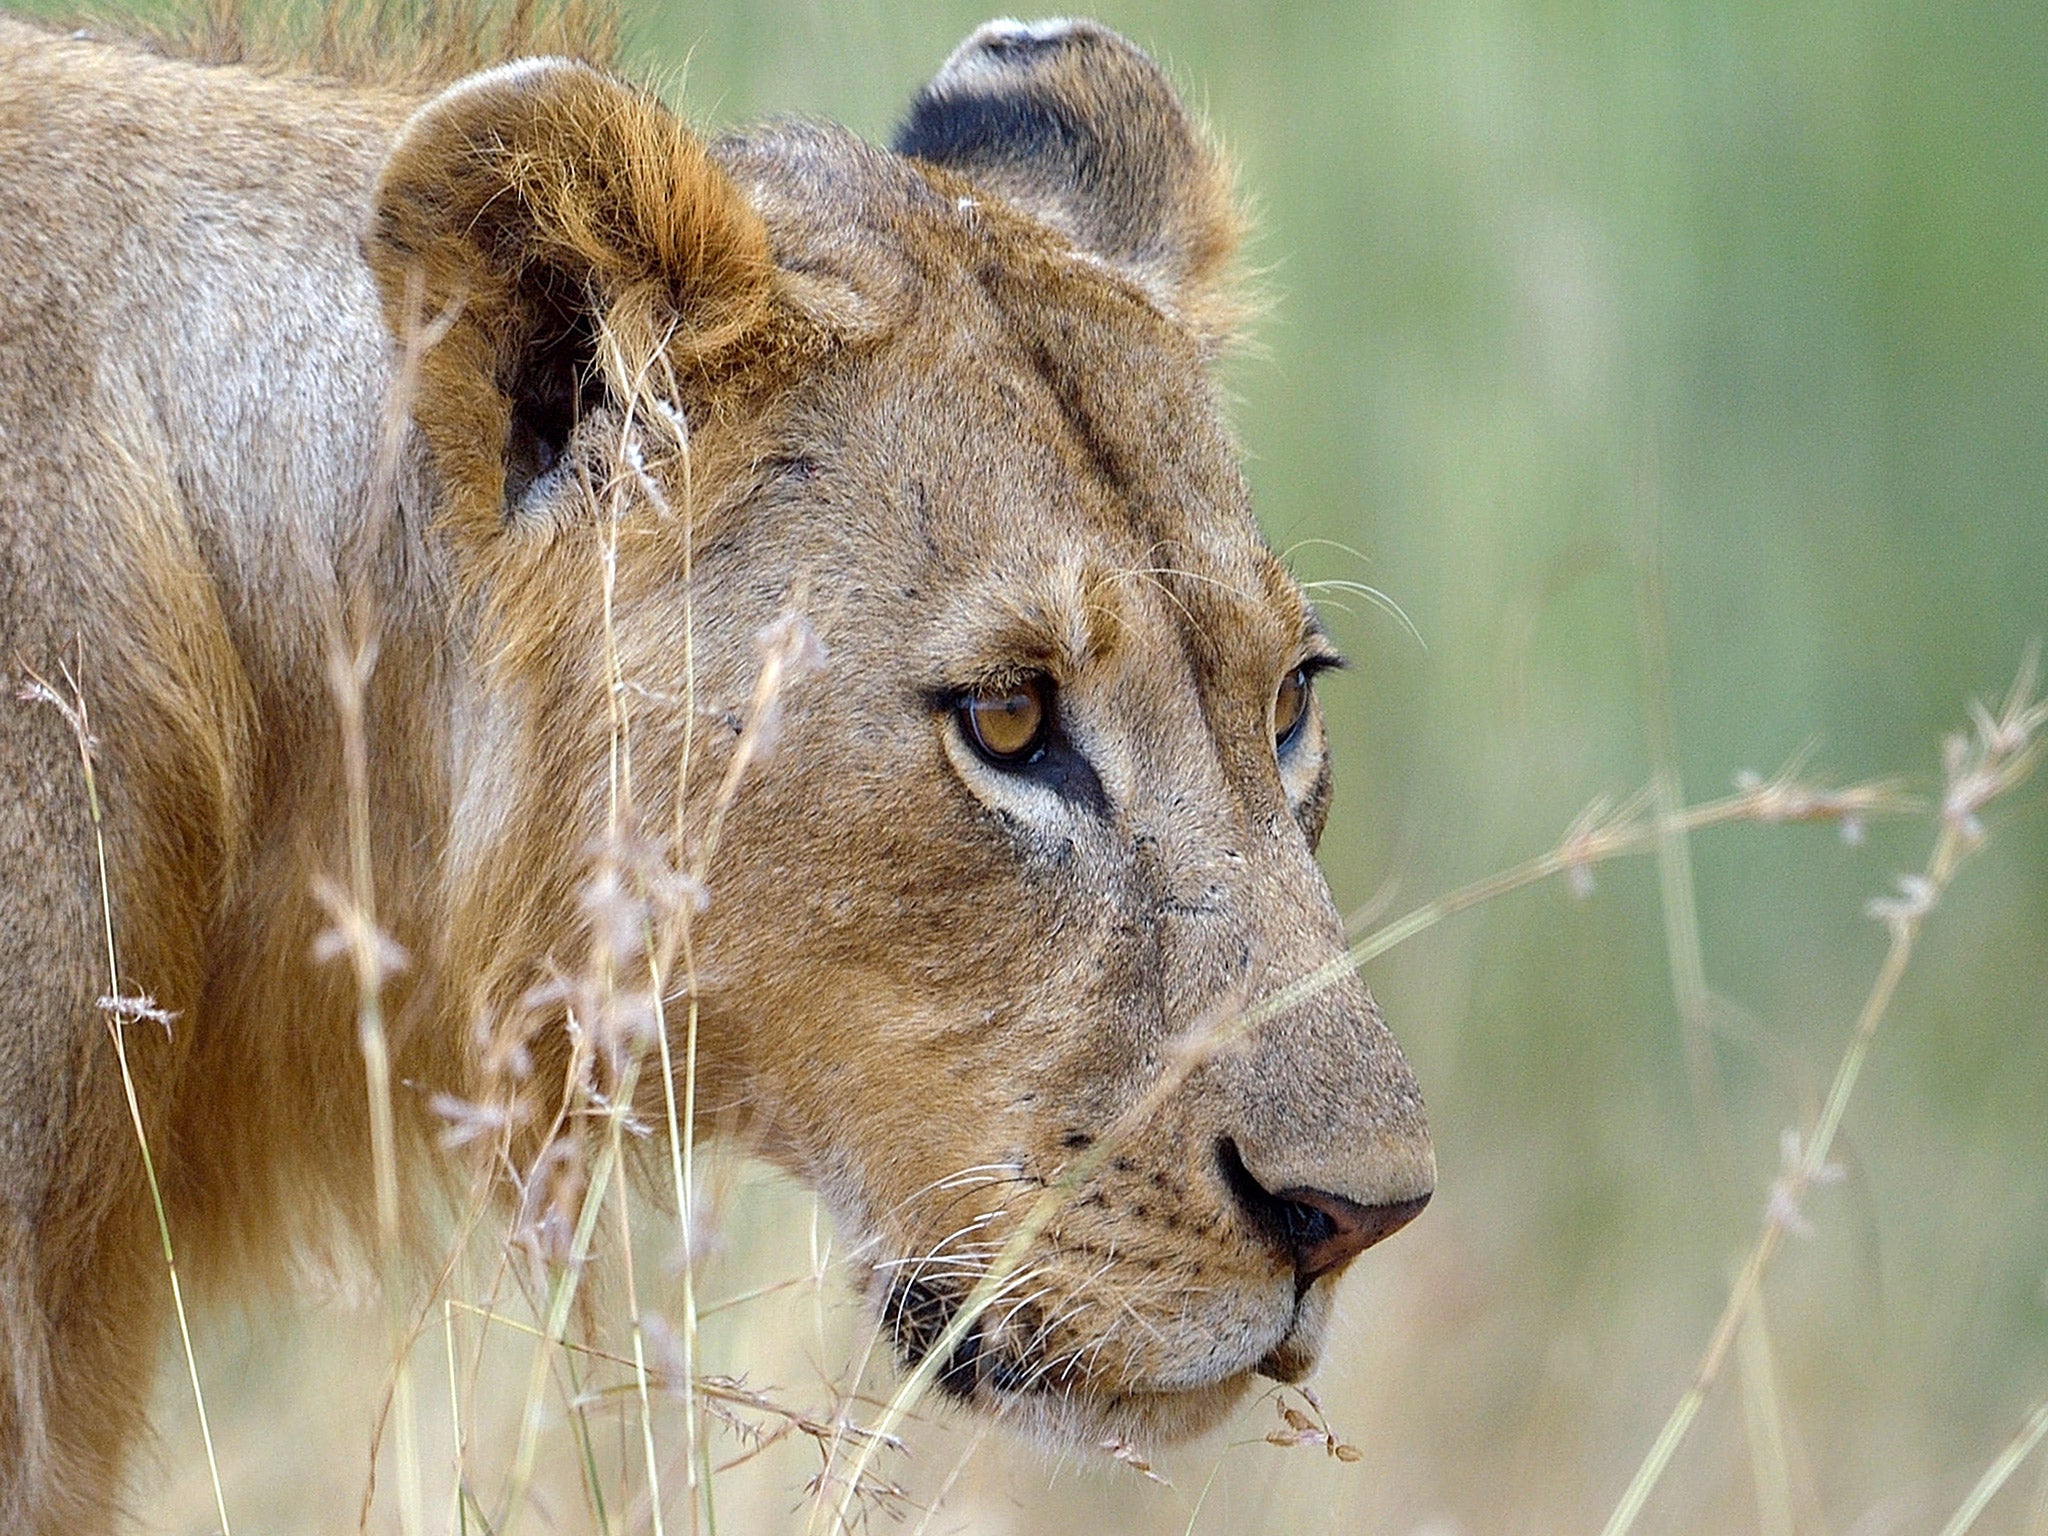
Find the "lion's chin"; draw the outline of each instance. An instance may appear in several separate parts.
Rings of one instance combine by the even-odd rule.
[[[1170,1390],[1078,1391],[1061,1394],[1029,1394],[1010,1397],[978,1393],[969,1402],[974,1410],[992,1413],[1000,1422],[1054,1450],[1126,1445],[1145,1451],[1194,1439],[1224,1422],[1241,1405],[1256,1376],[1246,1368],[1208,1384]]]

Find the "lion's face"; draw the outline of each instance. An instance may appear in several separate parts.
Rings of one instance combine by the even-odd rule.
[[[614,301],[614,333],[654,335],[690,440],[633,460],[650,502],[702,510],[617,536],[611,644],[635,701],[640,761],[701,755],[690,806],[713,802],[756,671],[753,637],[789,606],[803,611],[827,659],[780,693],[775,748],[724,805],[697,951],[708,1111],[740,1115],[770,1153],[818,1186],[847,1228],[897,1350],[953,1396],[1069,1435],[1175,1437],[1214,1422],[1255,1372],[1294,1380],[1315,1361],[1335,1278],[1352,1256],[1414,1216],[1433,1188],[1433,1159],[1416,1084],[1363,987],[1342,964],[1344,933],[1313,857],[1331,779],[1314,678],[1339,660],[1299,586],[1261,542],[1206,369],[1229,200],[1176,99],[1143,55],[1097,29],[1002,26],[975,35],[915,105],[894,155],[814,127],[773,129],[717,147],[719,195],[759,218],[727,275],[699,248],[667,296],[721,284],[714,345]],[[569,340],[519,340],[508,364],[485,305],[444,344],[492,356],[504,450],[476,490],[477,516],[540,521],[549,539],[476,555],[472,579],[517,621],[577,532],[552,502],[595,477],[564,472],[630,415],[616,357],[569,367],[574,409],[546,412]],[[568,67],[429,106],[379,189],[387,303],[425,248],[405,177],[430,180],[435,112],[456,120],[469,167],[480,138],[461,118],[502,92],[618,90]],[[419,417],[448,474],[458,428],[438,419],[431,366]],[[503,312],[549,314],[561,290],[523,299],[515,271]]]
[[[1252,1368],[1294,1375],[1313,1357],[1336,1264],[1299,1262],[1288,1223],[1336,1223],[1267,1191],[1314,1188],[1364,1207],[1404,1206],[1427,1196],[1433,1176],[1416,1086],[1362,987],[1349,977],[1206,1060],[1156,1103],[1146,1098],[1164,1073],[1262,999],[1339,956],[1342,933],[1311,852],[1328,801],[1328,748],[1309,678],[1336,658],[1298,587],[1261,543],[1192,343],[1123,284],[1051,250],[1014,248],[948,209],[932,239],[948,258],[907,330],[810,397],[827,432],[778,445],[786,479],[765,504],[793,532],[789,570],[836,573],[808,602],[831,662],[789,700],[776,762],[729,828],[731,859],[786,868],[785,919],[759,929],[742,903],[724,952],[743,970],[757,1096],[777,1106],[787,1155],[828,1192],[855,1233],[901,1350],[925,1350],[1060,1174],[1111,1137],[938,1378],[955,1395],[1127,1433],[1196,1425],[1224,1406]],[[973,270],[977,245],[1004,271]]]

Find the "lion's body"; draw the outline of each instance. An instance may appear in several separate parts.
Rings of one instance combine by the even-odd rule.
[[[12,696],[34,673],[68,694],[68,668],[89,706],[100,768],[121,985],[180,1015],[170,1027],[128,1023],[129,1050],[187,1268],[200,1274],[277,1242],[276,1219],[302,1207],[287,1191],[349,1189],[305,1176],[362,1144],[361,1073],[346,977],[312,963],[312,872],[338,869],[336,730],[325,697],[322,620],[343,577],[368,563],[358,547],[391,363],[375,290],[357,252],[363,195],[406,103],[181,66],[124,49],[63,41],[0,19],[0,504],[0,665]],[[165,1298],[135,1143],[100,999],[112,991],[80,751],[60,713],[11,702],[0,714],[0,760],[21,774],[0,804],[0,968],[8,1022],[0,1037],[0,1184],[6,1203],[0,1306],[16,1389],[35,1394],[0,1417],[0,1457],[55,1460],[38,1478],[99,1496],[108,1474],[89,1459],[118,1449],[141,1404],[132,1365],[159,1325]],[[423,806],[442,791],[446,615],[429,565],[397,559],[376,568],[392,687],[380,696],[381,758],[377,825],[394,844],[438,835]],[[44,1430],[37,1396],[56,1399],[58,1450],[22,1443]],[[59,1319],[53,1338],[22,1335],[43,1311]]]
[[[1253,534],[1201,365],[1224,241],[1203,190],[1178,241],[1045,203],[1012,165],[956,158],[1025,212],[980,207],[968,184],[823,130],[779,129],[704,152],[658,108],[567,64],[495,72],[412,116],[423,95],[198,67],[0,20],[0,677],[86,706],[103,819],[107,914],[77,734],[47,698],[0,711],[0,1526],[56,1531],[105,1518],[169,1297],[114,1040],[120,1025],[183,1270],[206,1288],[367,1218],[369,1132],[354,975],[313,952],[333,919],[314,891],[349,868],[350,798],[329,670],[344,620],[374,619],[365,813],[377,922],[411,952],[385,985],[407,1138],[425,1142],[425,1093],[489,1094],[480,1040],[588,939],[590,846],[619,802],[618,709],[630,707],[644,824],[688,830],[666,857],[688,866],[755,679],[754,636],[789,605],[810,605],[836,681],[788,697],[783,753],[733,800],[700,926],[706,1103],[739,1108],[763,1146],[904,1252],[944,1248],[943,1228],[899,1213],[935,1172],[1001,1162],[1031,1186],[1128,1110],[1176,1143],[1219,1145],[1264,1188],[1410,1205],[1429,1180],[1414,1087],[1355,983],[1275,1024],[1293,1065],[1198,1069],[1170,1103],[1144,1101],[1173,1038],[1220,1002],[1315,968],[1342,944],[1304,840],[1321,822],[1320,756],[1274,779],[1266,697],[1301,648],[1306,609]],[[1292,1323],[1250,1299],[1187,1346],[1119,1340],[1122,1408],[1173,1429],[1217,1410],[1138,1407],[1266,1358],[1304,1368],[1319,1320],[1267,1243],[1230,1225],[1230,1196],[1206,1161],[1150,1182],[1172,1234],[1145,1265],[1184,1287],[1227,1272]],[[619,359],[560,363],[594,333],[569,311],[596,296],[596,333],[655,368],[690,436],[636,470],[651,500],[616,543],[557,507],[592,420],[616,428]],[[1024,666],[1068,690],[1078,775],[1017,787],[960,747],[928,687]],[[1064,1229],[1077,1273],[1146,1243],[1109,1168]],[[389,402],[421,329],[434,337],[395,414]],[[543,188],[519,179],[559,154],[585,168]],[[117,989],[176,1014],[167,1026],[103,1001]],[[1046,1322],[1029,1347],[1081,1352]],[[686,789],[675,770],[687,738],[702,759]],[[550,438],[562,378],[576,403]]]

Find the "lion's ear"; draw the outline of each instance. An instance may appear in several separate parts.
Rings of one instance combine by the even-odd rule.
[[[537,58],[472,75],[424,105],[402,128],[376,183],[366,249],[393,333],[426,341],[411,409],[437,464],[447,498],[443,516],[461,538],[485,539],[527,500],[561,458],[576,423],[605,393],[607,368],[705,364],[761,329],[767,315],[772,269],[765,226],[698,139],[660,103],[585,65]]]
[[[1158,66],[1137,47],[1094,22],[1059,20],[1029,24],[1004,20],[986,23],[964,42],[914,100],[892,146],[900,153],[942,166],[989,189],[1063,232],[1078,247],[1128,272],[1211,342],[1224,338],[1243,306],[1230,285],[1230,267],[1242,230],[1230,169]]]

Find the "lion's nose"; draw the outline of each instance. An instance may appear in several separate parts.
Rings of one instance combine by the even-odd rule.
[[[1225,1182],[1253,1227],[1292,1258],[1298,1280],[1303,1286],[1336,1269],[1412,1221],[1427,1205],[1430,1195],[1379,1205],[1365,1205],[1327,1191],[1302,1187],[1268,1190],[1247,1169],[1235,1142],[1226,1137],[1218,1143],[1217,1160]]]

